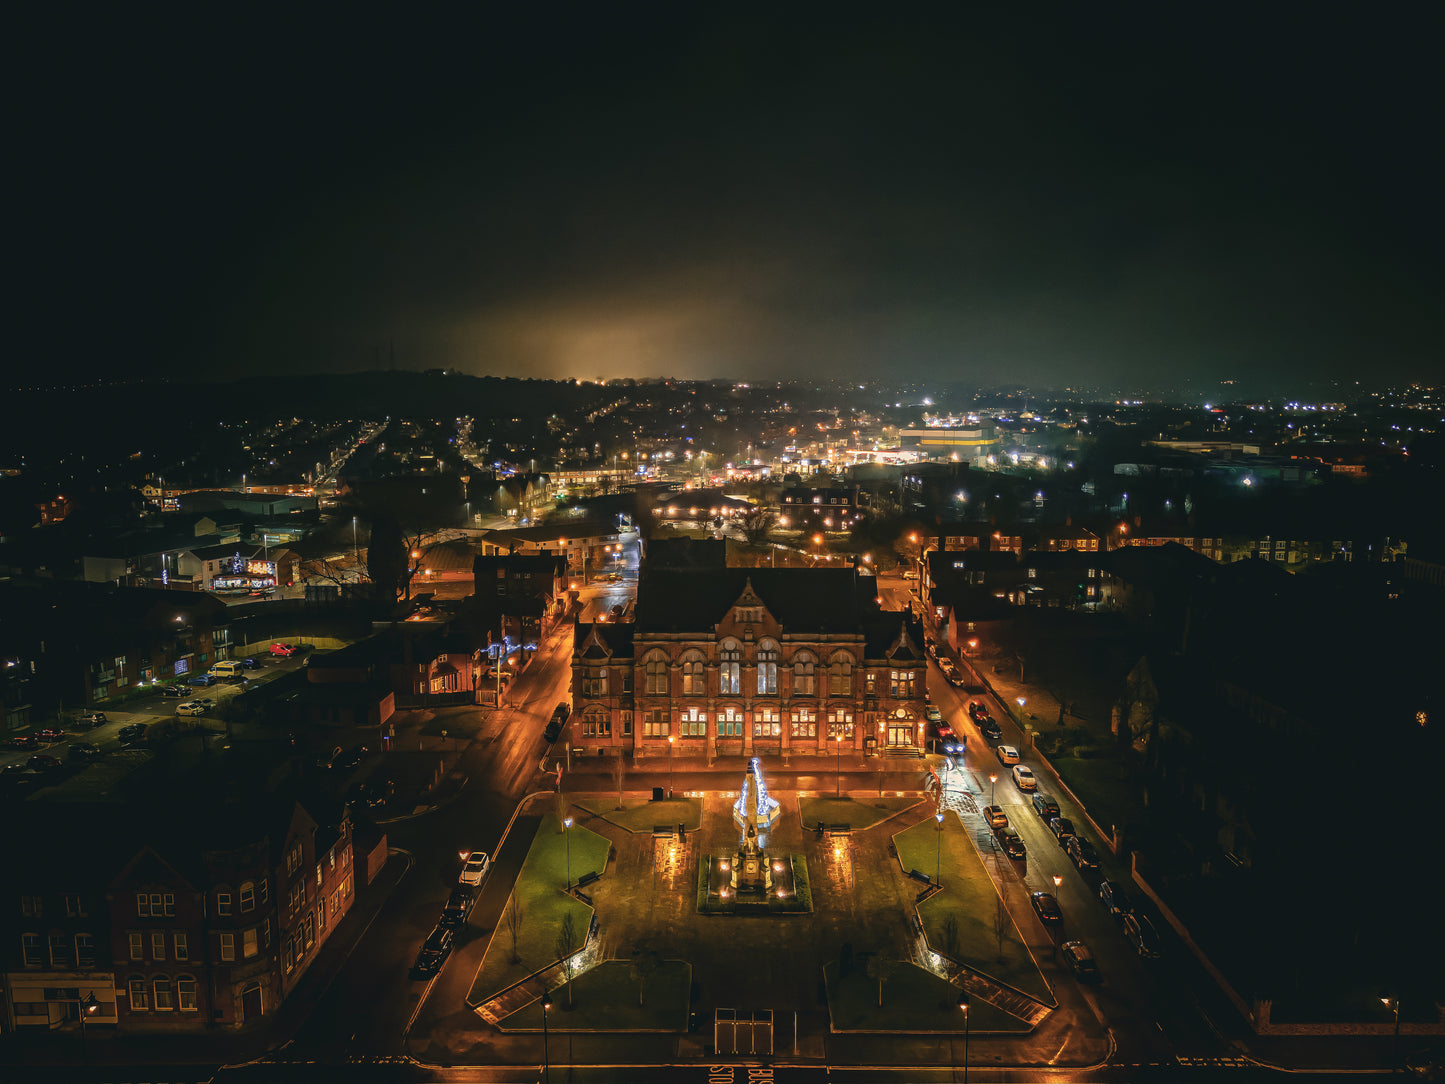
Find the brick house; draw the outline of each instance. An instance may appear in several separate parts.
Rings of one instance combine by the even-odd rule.
[[[578,624],[574,637],[570,741],[585,752],[707,758],[736,755],[828,754],[841,746],[857,753],[921,746],[926,690],[923,627],[910,615],[879,610],[874,581],[851,570],[643,567],[633,624]]]

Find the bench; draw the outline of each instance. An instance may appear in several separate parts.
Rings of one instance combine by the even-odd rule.
[[[654,825],[652,831],[653,838],[673,838],[674,834],[674,827],[671,825]]]
[[[828,825],[825,830],[826,834],[831,837],[838,836],[846,837],[851,835],[851,825],[844,823]]]
[[[912,869],[908,871],[908,876],[913,879],[925,884],[932,884],[932,878],[925,873],[916,869]]]
[[[598,880],[599,875],[596,871],[592,871],[580,876],[576,882],[576,888],[582,888]]]

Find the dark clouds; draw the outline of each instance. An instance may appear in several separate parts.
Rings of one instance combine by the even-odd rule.
[[[399,13],[388,21],[119,17],[106,26],[39,15],[16,59],[29,87],[18,137],[25,347],[57,372],[116,367],[197,375],[357,369],[397,352],[399,364],[533,375],[909,375],[921,378],[1166,383],[1225,376],[1431,377],[1440,358],[1440,98],[1433,71],[1440,19],[1410,10],[1367,20],[1304,7],[1292,13],[1152,6],[1130,11],[1066,8],[1044,15],[904,10],[853,17],[584,8],[452,23]]]

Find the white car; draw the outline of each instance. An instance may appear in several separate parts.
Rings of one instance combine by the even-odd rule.
[[[490,861],[488,855],[482,851],[471,851],[466,858],[459,877],[459,883],[478,886],[490,870]]]
[[[1032,792],[1037,789],[1036,777],[1031,769],[1021,764],[1015,764],[1012,770],[1013,781],[1019,790]]]
[[[1018,764],[1020,758],[1018,750],[1014,747],[1009,745],[1000,745],[996,747],[996,754],[1001,763],[1007,765]]]
[[[178,705],[175,710],[177,715],[190,716],[196,716],[205,714],[208,710],[207,705],[196,702],[185,702]]]

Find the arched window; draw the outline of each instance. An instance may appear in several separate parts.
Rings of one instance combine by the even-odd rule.
[[[668,663],[666,654],[659,651],[648,655],[645,662],[646,695],[655,696],[664,696],[669,694]]]
[[[720,695],[740,695],[741,648],[736,640],[728,639],[720,646]]]
[[[699,654],[694,653],[685,656],[682,664],[683,674],[683,696],[701,696],[706,694],[706,666],[703,657]]]
[[[757,691],[759,695],[777,695],[777,674],[778,646],[776,642],[770,639],[760,640],[757,652]]]
[[[174,992],[169,975],[157,974],[152,981],[152,985],[154,996],[154,1007],[156,1011],[171,1011],[175,1009]]]
[[[255,887],[254,882],[246,881],[239,886],[239,906],[242,913],[249,912],[255,908]]]
[[[810,652],[799,652],[794,656],[793,669],[793,694],[801,696],[813,696],[817,695],[816,678],[816,658]]]
[[[853,676],[854,660],[852,656],[845,652],[839,652],[832,657],[829,672],[829,692],[831,696],[840,697],[848,697],[853,695]]]

